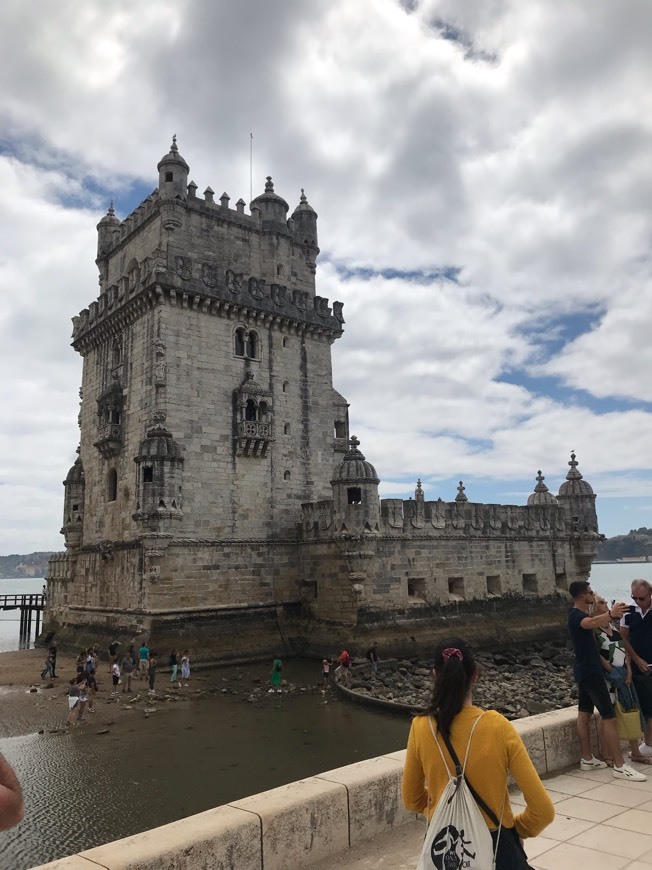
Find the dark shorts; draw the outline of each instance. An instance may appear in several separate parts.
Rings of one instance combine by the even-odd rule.
[[[652,672],[645,674],[640,673],[633,663],[632,668],[634,685],[639,699],[639,703],[642,714],[645,719],[652,719]]]
[[[605,680],[601,675],[593,674],[580,681],[578,685],[578,711],[585,713],[593,713],[594,707],[597,709],[601,719],[605,720],[615,718],[615,712],[610,698],[609,693]]]

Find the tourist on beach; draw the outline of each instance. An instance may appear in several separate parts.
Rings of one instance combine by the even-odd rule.
[[[172,649],[170,653],[169,663],[171,670],[170,682],[173,683],[177,682],[178,661],[177,656],[177,649]]]
[[[374,680],[378,670],[378,664],[377,643],[374,642],[371,646],[367,651],[366,656],[370,663],[371,674],[371,678]]]
[[[157,663],[157,656],[155,652],[151,652],[149,658],[148,672],[149,682],[149,694],[155,694],[155,683]]]
[[[7,830],[21,822],[24,816],[24,805],[21,787],[15,773],[2,754],[0,754],[0,830]]]
[[[120,693],[118,687],[120,683],[120,675],[121,677],[120,666],[116,656],[113,660],[111,667],[112,682],[113,686],[112,697]]]
[[[626,649],[632,660],[632,675],[640,705],[641,712],[645,720],[644,740],[639,747],[639,754],[652,758],[652,585],[644,579],[635,579],[631,585],[632,600],[627,612],[621,618],[620,628]]]
[[[638,707],[639,703],[635,688],[632,685],[631,659],[627,653],[620,633],[610,621],[606,626],[595,629],[595,633],[605,677],[612,702],[619,700],[625,709],[632,707]],[[652,764],[652,758],[642,755],[639,750],[640,740],[629,740],[631,760],[646,764]],[[609,608],[606,600],[601,596],[595,594],[595,605],[591,615],[599,615],[608,612]],[[600,734],[600,743],[604,742],[602,734],[602,720],[598,718],[598,727]],[[614,761],[605,756],[605,760],[611,767]]]
[[[87,708],[89,713],[95,713],[94,704],[94,700],[98,690],[98,686],[95,669],[93,667],[86,677],[88,700]]]
[[[140,679],[144,679],[148,675],[149,669],[149,662],[150,652],[145,640],[142,644],[138,651],[138,660],[139,666],[138,675]]]
[[[134,662],[129,652],[126,652],[121,663],[122,680],[123,684],[122,693],[126,692],[131,693],[131,681],[134,668]]]
[[[52,678],[54,677],[54,667],[53,662],[52,655],[48,649],[48,651],[44,663],[44,668],[41,673],[41,679],[43,680],[47,678],[48,676]]]
[[[118,647],[120,646],[120,642],[117,640],[113,640],[110,644],[108,648],[109,660],[109,672],[113,673],[112,672],[112,667],[113,663],[117,656],[118,652]]]
[[[84,672],[86,663],[87,655],[88,654],[86,649],[82,649],[79,654],[76,661],[76,666],[77,674]]]
[[[602,721],[604,754],[614,761],[613,774],[615,778],[633,781],[645,781],[646,777],[625,763],[617,732],[615,714],[603,674],[604,670],[593,630],[607,625],[611,619],[619,619],[628,609],[624,603],[616,603],[604,613],[589,617],[589,608],[595,604],[595,596],[588,581],[573,581],[568,589],[574,604],[568,616],[568,627],[575,653],[574,677],[578,685],[578,709],[577,728],[581,752],[580,769],[584,771],[608,767],[607,763],[593,756],[590,737],[590,724],[595,706]]]
[[[56,679],[57,678],[56,669],[57,649],[57,645],[55,641],[52,641],[48,649],[48,651],[52,658],[52,677]]]
[[[331,665],[329,659],[323,659],[322,664],[322,677],[324,689],[328,687],[330,679],[330,669]]]
[[[80,694],[76,679],[72,678],[70,681],[70,686],[68,692],[68,709],[69,711],[66,724],[69,726],[73,726],[76,722],[79,702],[79,694]]]
[[[352,679],[350,670],[352,661],[351,657],[348,652],[344,649],[336,661],[338,667],[335,674],[339,675],[340,681],[342,681],[350,688]]]
[[[269,692],[281,693],[282,673],[282,662],[278,656],[276,656],[273,661],[271,677],[271,687]]]
[[[188,650],[184,650],[181,659],[181,673],[182,679],[186,687],[189,685],[190,673],[190,658]]]
[[[88,692],[86,674],[80,674],[77,678],[77,687],[79,691],[79,703],[77,706],[77,722],[79,723],[83,722],[83,718],[88,702]]]
[[[85,664],[84,669],[87,675],[91,670],[96,669],[97,662],[94,655],[94,651],[92,647],[87,649]]]
[[[456,775],[446,747],[447,739],[461,761],[469,746],[464,775],[496,818],[490,823],[488,813],[483,813],[495,843],[498,838],[495,870],[512,870],[529,867],[520,838],[537,837],[554,818],[554,807],[514,726],[497,711],[484,711],[473,705],[472,690],[478,678],[478,670],[472,649],[462,638],[452,637],[437,645],[434,657],[434,688],[427,710],[413,719],[409,736],[402,785],[403,803],[409,811],[423,813],[430,820],[450,777]],[[512,774],[523,794],[526,806],[514,816],[507,787],[507,772]],[[499,823],[502,828],[498,839]]]

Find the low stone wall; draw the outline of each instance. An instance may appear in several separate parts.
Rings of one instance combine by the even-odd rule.
[[[42,866],[36,870],[219,870],[299,870],[416,818],[402,807],[400,791],[405,749],[279,787],[122,840],[106,844]],[[579,746],[576,734],[576,707],[516,720],[514,725],[521,736],[539,775],[551,774],[579,762]]]

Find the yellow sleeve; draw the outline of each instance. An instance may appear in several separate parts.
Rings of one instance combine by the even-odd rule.
[[[410,811],[424,813],[428,804],[428,795],[426,787],[424,771],[417,752],[415,732],[413,721],[408,739],[407,750],[402,782],[402,799],[405,807]]]
[[[522,813],[514,816],[516,830],[520,837],[525,838],[538,836],[553,820],[555,813],[553,804],[529,756],[521,738],[511,723],[505,720],[506,730],[506,742],[508,758],[508,767],[524,796],[526,807]]]

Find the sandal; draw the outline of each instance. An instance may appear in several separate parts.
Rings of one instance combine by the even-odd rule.
[[[602,757],[602,760],[606,763],[609,768],[613,768],[614,766],[614,759],[612,758],[606,757]]]

